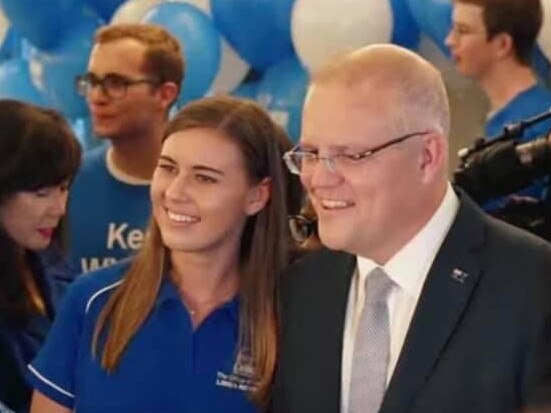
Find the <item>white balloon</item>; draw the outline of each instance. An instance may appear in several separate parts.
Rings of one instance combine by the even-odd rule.
[[[116,9],[111,20],[111,23],[133,23],[140,22],[142,18],[150,8],[164,2],[181,2],[190,4],[198,8],[210,16],[210,4],[209,0],[167,0],[169,1],[161,0],[128,0]]]
[[[236,88],[241,82],[249,71],[249,66],[224,39],[222,39],[220,68],[211,86],[209,93],[226,93]],[[165,2],[162,0],[129,0],[121,5],[115,12],[110,23],[131,23],[140,22],[149,9],[156,5]],[[191,4],[207,14],[211,16],[210,0],[169,0],[169,2],[181,2]]]
[[[543,12],[543,24],[539,34],[538,41],[540,47],[543,52],[549,61],[551,61],[551,0],[542,0]]]
[[[210,89],[209,94],[222,93],[226,93],[235,89],[242,81],[248,72],[250,67],[248,63],[243,60],[226,40],[222,39],[221,46],[221,53],[220,68],[217,75],[212,84]],[[210,0],[169,0],[169,2],[181,2],[188,3],[200,9],[212,18]]]
[[[163,0],[128,0],[119,6],[114,13],[111,19],[111,23],[136,23],[140,22],[142,18],[147,12],[150,8],[163,2]]]
[[[387,43],[391,41],[393,21],[391,5],[388,0],[297,0],[293,8],[291,22],[292,38],[295,49],[303,65],[311,71],[317,68],[327,59],[336,53],[345,52],[367,45],[377,43]]]

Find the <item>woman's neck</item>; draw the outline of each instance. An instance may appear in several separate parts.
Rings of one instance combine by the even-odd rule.
[[[21,274],[22,279],[31,304],[33,308],[37,312],[42,315],[46,315],[46,305],[37,283],[31,267],[28,262],[25,254],[20,258],[22,259]]]
[[[239,289],[239,269],[238,258],[235,254],[225,257],[220,257],[220,253],[215,257],[198,254],[189,254],[171,253],[170,277],[178,289],[181,298],[191,315],[194,327],[198,326],[211,312],[235,296]]]

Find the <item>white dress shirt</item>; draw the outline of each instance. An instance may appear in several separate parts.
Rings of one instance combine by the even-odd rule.
[[[387,300],[389,315],[390,339],[390,357],[387,373],[387,386],[390,381],[404,342],[411,320],[428,273],[438,251],[455,218],[459,205],[459,201],[449,183],[447,190],[442,202],[428,223],[399,251],[382,267],[395,284],[390,293]],[[351,371],[353,360],[354,343],[357,327],[364,303],[365,291],[364,292],[365,279],[378,264],[370,259],[357,256],[357,268],[351,282],[346,313],[342,355],[341,400],[341,413],[348,413]]]

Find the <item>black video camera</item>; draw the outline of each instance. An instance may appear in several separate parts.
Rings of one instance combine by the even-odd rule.
[[[551,110],[531,118],[505,126],[504,131],[499,135],[487,140],[479,137],[472,147],[466,148],[459,151],[460,165],[454,173],[454,183],[465,190],[477,203],[483,203],[491,199],[513,193],[532,184],[535,180],[551,174],[551,137],[543,136],[522,144],[520,140],[525,129],[551,117]],[[503,207],[491,212],[491,214],[512,224],[528,230],[547,239],[551,239],[551,205],[535,199],[511,197],[510,201]]]

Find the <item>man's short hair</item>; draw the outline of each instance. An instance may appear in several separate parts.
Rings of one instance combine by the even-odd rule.
[[[529,65],[531,61],[532,52],[542,25],[543,17],[542,5],[540,0],[454,0],[455,3],[471,4],[483,8],[483,21],[487,30],[488,40],[492,39],[496,35],[500,33],[506,33],[510,35],[513,40],[514,51],[517,59],[521,64]]]
[[[368,46],[337,56],[312,74],[311,86],[335,83],[347,88],[364,104],[379,107],[390,106],[388,128],[396,135],[408,133],[414,130],[436,130],[447,138],[450,130],[450,115],[449,102],[444,82],[440,72],[430,63],[417,54],[400,46],[388,44],[380,44]],[[367,92],[364,88],[365,84],[371,87]]]
[[[185,73],[185,65],[184,58],[181,46],[178,40],[170,34],[167,30],[160,26],[152,24],[136,23],[122,23],[104,26],[97,30],[94,40],[96,44],[103,44],[127,38],[133,39],[145,45],[146,46],[145,57],[145,66],[143,69],[151,76],[155,78],[161,83],[168,82],[174,82],[180,89]]]

